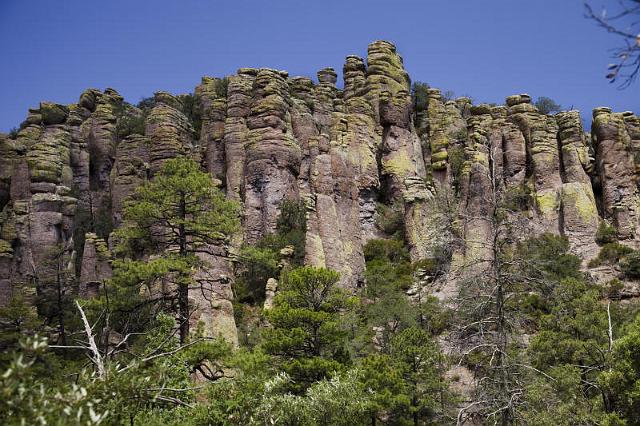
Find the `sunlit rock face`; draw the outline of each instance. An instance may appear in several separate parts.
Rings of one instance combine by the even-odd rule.
[[[381,205],[394,207],[402,217],[404,236],[413,261],[434,258],[439,247],[450,244],[453,252],[452,271],[479,268],[491,257],[497,205],[510,205],[501,220],[513,223],[517,239],[549,232],[568,236],[572,250],[586,261],[598,253],[594,235],[603,219],[614,225],[622,242],[633,247],[638,245],[640,149],[640,119],[631,112],[616,113],[604,107],[594,109],[590,135],[585,134],[578,110],[549,115],[539,112],[526,93],[507,97],[503,105],[473,104],[469,98],[448,99],[438,88],[426,89],[424,106],[416,111],[411,82],[396,47],[385,40],[369,44],[366,58],[348,55],[342,67],[342,85],[334,68],[320,69],[315,78],[290,76],[284,71],[265,68],[242,68],[228,77],[203,77],[191,98],[159,91],[145,105],[131,106],[113,89],[84,91],[76,104],[66,105],[44,102],[30,111],[16,135],[0,135],[0,304],[20,291],[30,298],[50,292],[60,276],[66,289],[83,297],[95,297],[96,286],[111,275],[112,230],[122,224],[126,198],[155,175],[167,159],[186,155],[198,161],[230,198],[241,203],[242,230],[228,246],[211,247],[201,277],[207,288],[189,295],[197,311],[192,320],[204,324],[209,335],[221,334],[236,343],[231,284],[234,280],[233,253],[241,244],[253,244],[276,230],[282,200],[303,201],[307,211],[304,263],[340,271],[340,285],[350,290],[366,285],[363,246],[372,238],[388,237],[380,225]],[[445,234],[441,223],[451,213],[456,235]],[[451,203],[448,213],[443,211],[444,199]]]

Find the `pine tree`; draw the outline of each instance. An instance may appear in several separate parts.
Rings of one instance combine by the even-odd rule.
[[[123,285],[133,286],[134,294],[143,284],[151,287],[160,280],[169,281],[176,288],[175,292],[164,293],[159,299],[165,302],[177,302],[181,342],[185,341],[189,332],[189,321],[188,290],[194,279],[194,270],[205,265],[200,255],[209,253],[212,245],[218,244],[239,228],[238,207],[236,203],[226,199],[224,195],[213,183],[211,176],[201,171],[197,163],[187,158],[176,158],[167,161],[154,179],[139,187],[124,208],[124,225],[116,234],[120,242],[118,252],[128,257],[118,264],[120,271],[116,271],[115,281]]]
[[[295,383],[294,390],[302,391],[312,383],[329,376],[335,371],[339,371],[349,360],[346,350],[346,332],[341,325],[341,312],[352,303],[348,295],[341,289],[336,286],[339,278],[339,273],[324,268],[302,267],[285,274],[282,281],[280,293],[275,298],[273,308],[266,311],[266,316],[272,326],[263,332],[264,341],[263,345],[266,352],[276,356],[285,372],[291,376]]]

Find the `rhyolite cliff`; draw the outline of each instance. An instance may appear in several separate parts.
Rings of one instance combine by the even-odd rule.
[[[449,273],[436,279],[418,272],[415,281],[425,284],[408,292],[426,291],[445,300],[455,294],[457,277],[491,253],[491,204],[507,193],[517,205],[506,220],[516,223],[519,235],[526,237],[548,232],[565,235],[585,264],[599,253],[595,234],[603,221],[616,227],[619,242],[640,249],[640,205],[638,182],[640,174],[640,118],[630,112],[615,113],[604,107],[594,109],[590,134],[585,132],[578,110],[546,115],[538,111],[527,94],[508,96],[504,105],[473,104],[469,98],[445,100],[438,89],[429,89],[424,109],[416,110],[409,77],[393,44],[379,40],[369,45],[367,59],[349,55],[343,67],[344,85],[338,89],[336,72],[330,67],[317,72],[317,83],[306,77],[291,77],[283,70],[243,68],[225,79],[204,77],[194,91],[197,125],[185,113],[185,98],[158,91],[148,112],[131,106],[114,89],[84,91],[76,104],[66,105],[44,102],[31,110],[15,136],[0,134],[0,305],[21,292],[29,301],[53,291],[56,280],[63,274],[67,291],[83,297],[95,297],[102,281],[110,277],[113,243],[110,232],[122,222],[123,201],[139,185],[154,175],[166,159],[184,155],[197,159],[229,197],[242,203],[242,233],[214,250],[209,261],[212,279],[205,291],[193,291],[189,299],[198,310],[191,321],[202,321],[209,335],[220,334],[237,343],[232,303],[235,253],[242,242],[251,244],[275,230],[281,202],[286,199],[303,200],[308,214],[304,263],[338,270],[343,288],[365,287],[363,246],[369,239],[385,237],[377,222],[383,205],[403,211],[406,242],[414,261],[435,258],[446,245],[452,252]],[[631,298],[640,295],[634,282],[626,281],[622,293]],[[601,267],[591,272],[596,279],[608,280],[615,272]],[[127,123],[144,118],[143,127],[127,130]],[[273,296],[277,284],[271,279],[267,294]],[[449,235],[452,222],[459,236]]]

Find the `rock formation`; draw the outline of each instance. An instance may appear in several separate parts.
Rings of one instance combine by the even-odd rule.
[[[30,111],[16,136],[0,135],[0,304],[18,292],[44,294],[59,282],[82,297],[94,297],[98,284],[110,276],[108,241],[113,228],[121,225],[124,200],[158,171],[166,159],[188,155],[198,160],[230,198],[242,203],[243,231],[232,244],[252,244],[275,230],[282,200],[303,200],[308,218],[304,262],[340,271],[340,285],[349,290],[365,285],[363,245],[372,238],[386,237],[377,224],[380,205],[395,205],[403,214],[405,237],[413,261],[435,258],[441,245],[451,245],[451,236],[443,230],[443,196],[454,200],[450,209],[463,242],[455,247],[453,265],[468,267],[489,256],[495,204],[504,202],[511,206],[506,220],[526,224],[521,236],[550,232],[568,236],[573,251],[586,260],[598,254],[594,236],[602,219],[612,222],[624,243],[638,248],[638,180],[640,172],[640,119],[631,112],[615,113],[604,107],[594,109],[591,139],[585,133],[577,110],[547,116],[538,111],[527,94],[508,96],[504,105],[473,105],[469,98],[446,100],[438,89],[429,88],[425,110],[414,111],[410,78],[394,45],[380,40],[369,45],[367,59],[348,55],[343,68],[344,89],[337,88],[337,74],[332,67],[317,72],[317,83],[307,77],[290,77],[286,72],[264,68],[240,68],[236,74],[223,78],[204,77],[193,93],[201,127],[198,135],[195,119],[185,111],[184,97],[157,91],[150,109],[128,105],[114,89],[84,91],[77,104],[66,105],[44,102]],[[233,275],[231,248],[219,246],[207,258],[208,267],[198,272],[202,288],[189,294],[197,312],[191,320],[204,323],[208,333],[237,342],[231,302]],[[138,130],[126,131],[127,122],[145,120]]]

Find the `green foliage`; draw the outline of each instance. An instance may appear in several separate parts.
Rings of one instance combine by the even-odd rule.
[[[411,396],[406,394],[407,387],[404,381],[402,368],[398,365],[394,363],[395,359],[389,355],[385,354],[372,354],[360,360],[359,367],[362,372],[362,379],[364,386],[372,391],[372,397],[368,409],[372,418],[378,419],[388,414],[395,422],[400,423],[400,419],[405,419],[411,405]]]
[[[141,98],[141,99],[136,106],[137,108],[141,110],[147,115],[155,105],[155,99],[152,95],[151,97],[145,97]]]
[[[602,362],[601,354],[596,348],[605,349],[607,342],[607,315],[605,307],[599,304],[600,290],[593,286],[588,285],[585,281],[572,278],[567,278],[562,281],[552,294],[555,304],[551,309],[549,314],[542,317],[541,326],[541,331],[532,339],[529,351],[534,366],[540,369],[556,365],[569,364],[593,367]]]
[[[224,77],[218,80],[217,79],[215,90],[216,95],[220,98],[226,98],[227,96],[228,91],[229,81],[228,77]]]
[[[617,412],[620,417],[628,420],[628,425],[640,425],[640,417],[636,414],[640,413],[640,315],[628,326],[624,333],[614,344],[612,355],[611,368],[600,375],[597,380],[608,396],[611,411]]]
[[[368,241],[363,248],[363,250],[365,261],[369,262],[377,260],[382,260],[397,263],[408,263],[410,259],[408,251],[400,240],[374,239]]]
[[[129,332],[141,332],[148,325],[159,310],[172,311],[178,295],[172,292],[157,295],[155,290],[164,281],[169,279],[186,286],[190,283],[189,278],[193,268],[200,264],[194,256],[181,256],[174,254],[168,254],[145,261],[140,261],[129,259],[119,259],[114,261],[113,276],[107,286],[108,295],[95,301],[89,301],[91,307],[97,312],[104,308],[104,304],[109,304],[109,308],[115,312],[110,317],[111,325],[117,330],[125,330]]]
[[[10,351],[18,347],[18,344],[21,339],[41,328],[42,323],[39,320],[34,308],[28,303],[27,303],[22,295],[18,293],[10,298],[7,304],[0,308],[0,369],[5,368],[9,362],[13,360],[13,355]]]
[[[260,344],[263,321],[262,307],[253,305],[246,303],[241,303],[233,301],[234,317],[237,329],[239,343],[242,347],[251,348],[255,348]]]
[[[464,146],[455,145],[448,149],[448,161],[451,173],[452,181],[452,185],[456,194],[459,194],[465,158],[464,153]],[[462,140],[466,139],[466,129],[462,129],[464,130],[464,135],[461,134],[457,136],[462,136]]]
[[[620,291],[624,288],[624,284],[619,280],[618,279],[614,279],[610,281],[606,284],[605,290],[605,294],[607,298],[612,299],[616,299],[620,297]]]
[[[74,250],[76,254],[75,265],[76,276],[79,276],[81,271],[82,258],[84,249],[85,239],[86,232],[92,232],[92,219],[90,211],[81,205],[78,205],[74,219],[73,228],[72,232],[73,236]]]
[[[97,236],[108,242],[111,233],[114,229],[113,216],[112,218],[111,197],[105,197],[99,207],[95,209],[95,213],[92,221],[93,229]]]
[[[588,396],[584,394],[580,370],[576,367],[569,365],[563,365],[557,367],[553,367],[546,373],[548,377],[533,374],[527,377],[528,382],[526,399],[527,403],[522,413],[522,417],[526,424],[539,425],[550,425],[569,426],[582,424],[586,425],[607,424],[622,424],[620,423],[603,423],[608,416],[604,415],[601,405]]]
[[[595,239],[597,244],[602,245],[615,242],[617,239],[617,232],[616,228],[607,221],[603,219],[599,224],[596,234]]]
[[[20,345],[20,352],[12,354],[13,359],[10,365],[0,376],[0,423],[5,425],[48,424],[60,425],[73,423],[77,424],[96,425],[102,423],[110,413],[102,405],[100,400],[89,394],[84,386],[74,383],[62,385],[51,388],[39,378],[35,371],[37,361],[46,353],[48,347],[46,339],[36,337],[24,340]]]
[[[144,135],[145,131],[145,119],[149,111],[141,110],[125,102],[124,102],[115,108],[114,113],[116,117],[116,132],[119,139],[123,139],[128,136],[133,134]]]
[[[274,355],[283,369],[294,381],[290,389],[300,392],[307,388],[312,382],[331,376],[334,371],[340,371],[349,361],[346,352],[346,333],[341,324],[341,312],[355,302],[344,291],[336,286],[340,274],[327,269],[308,267],[301,267],[284,274],[278,293],[274,300],[274,308],[265,311],[265,315],[272,327],[263,331],[263,347],[267,353]]]
[[[520,265],[524,269],[524,276],[543,279],[549,282],[553,285],[558,283],[561,279],[568,278],[582,278],[582,274],[580,270],[581,259],[569,252],[569,241],[567,237],[546,233],[522,242],[517,245],[518,258],[522,259]]]
[[[365,295],[373,300],[375,300],[389,291],[396,292],[399,290],[407,290],[410,286],[412,282],[412,270],[408,251],[404,246],[402,242],[397,240],[375,239],[367,242],[363,249],[366,263],[365,278],[367,285],[365,289]]]
[[[233,380],[222,380],[214,383],[209,390],[208,401],[210,401],[206,408],[206,415],[195,424],[226,424],[243,426],[247,424],[258,424],[255,413],[265,392],[265,383],[275,375],[273,364],[273,358],[257,349],[250,352],[245,350],[237,351],[229,361],[228,366],[238,372]]]
[[[432,336],[439,336],[447,330],[452,322],[453,311],[443,306],[438,298],[434,296],[427,296],[424,300],[420,300],[416,307],[418,309],[419,317],[419,326],[426,331]]]
[[[293,266],[302,266],[304,262],[306,234],[306,208],[303,200],[295,200],[285,199],[280,206],[280,214],[277,221],[276,234],[267,234],[257,242],[255,246],[243,246],[239,258],[241,268],[234,286],[235,295],[238,300],[251,303],[261,303],[265,296],[265,286],[267,279],[279,277],[281,262],[285,259]],[[293,249],[291,255],[285,254],[289,249]]]
[[[421,113],[427,109],[428,101],[428,96],[429,84],[417,81],[412,84],[411,89],[414,107],[414,111],[417,113]]]
[[[559,286],[562,280],[568,279],[583,280],[583,275],[580,270],[581,259],[569,253],[569,242],[566,237],[552,234],[542,234],[541,236],[518,243],[514,254],[505,259],[515,264],[511,273],[515,275],[517,281],[523,281],[513,287],[518,291],[507,305],[518,313],[523,327],[534,332],[538,327],[543,316],[549,314],[550,310],[555,303],[553,291]]]
[[[365,412],[371,397],[364,387],[360,379],[361,373],[357,370],[350,370],[344,373],[336,375],[328,379],[324,379],[316,382],[307,389],[304,395],[294,395],[287,391],[291,385],[291,378],[285,374],[281,374],[268,381],[265,386],[265,395],[257,409],[257,416],[263,424],[304,425],[325,425],[348,426],[356,424],[362,424],[365,418]]]
[[[640,278],[640,252],[634,250],[625,256],[621,258],[620,264],[620,268],[625,277],[631,279],[636,279]]]
[[[632,253],[633,253],[633,249],[620,243],[615,242],[611,243],[607,243],[602,246],[598,255],[598,256],[590,261],[588,267],[596,267],[605,264],[614,265],[618,263],[624,257]]]
[[[469,135],[468,129],[466,127],[462,127],[452,134],[451,135],[454,140],[462,142],[466,141]]]
[[[400,241],[396,240],[375,239],[367,242],[363,249],[366,262],[365,279],[367,284],[361,293],[364,301],[361,314],[362,328],[353,339],[355,345],[360,346],[368,352],[374,351],[374,347],[383,351],[388,351],[390,342],[394,335],[409,327],[418,325],[434,335],[442,332],[446,326],[448,313],[441,308],[436,299],[431,297],[411,303],[405,292],[413,284],[413,272],[415,268],[425,264],[425,261],[412,265],[408,251]]]
[[[72,360],[56,363],[56,357],[47,346],[46,341],[36,338],[22,342],[19,353],[13,354],[14,360],[7,370],[0,376],[0,393],[3,397],[0,403],[0,423],[10,424],[134,424],[149,411],[174,410],[176,405],[193,403],[196,395],[191,383],[191,376],[195,371],[206,372],[201,366],[207,365],[213,368],[229,354],[230,348],[225,341],[193,341],[187,346],[180,346],[175,334],[176,324],[173,318],[159,314],[144,333],[131,337],[124,351],[103,352],[104,373],[100,377]]]
[[[397,239],[403,239],[405,231],[404,224],[404,206],[402,202],[398,201],[389,206],[380,203],[377,206],[376,227],[387,235]]]
[[[10,129],[9,134],[10,139],[14,139],[14,141],[17,137],[20,129],[16,127],[14,127]]]
[[[208,252],[209,246],[219,244],[239,228],[238,204],[226,198],[214,184],[209,174],[201,171],[197,163],[187,158],[174,158],[166,161],[158,174],[150,181],[144,183],[124,205],[124,225],[116,231],[116,237],[119,242],[116,252],[128,258],[118,265],[123,269],[116,273],[113,282],[117,287],[114,291],[127,291],[132,294],[130,300],[135,300],[135,292],[146,287],[148,294],[154,294],[154,284],[161,280],[168,280],[177,286],[175,292],[151,299],[165,306],[167,302],[176,302],[180,323],[181,342],[186,340],[189,328],[188,287],[193,280],[193,273],[199,267],[206,266],[206,262],[196,255],[202,252]],[[153,260],[139,260],[143,254],[156,256]],[[148,306],[145,302],[135,306]]]
[[[305,243],[307,227],[306,222],[306,207],[304,201],[298,200],[285,199],[280,206],[280,214],[277,221],[277,235],[284,239],[285,245],[291,245],[294,249],[292,261],[294,265],[300,266],[304,263],[305,249]]]
[[[135,250],[131,250],[134,246],[155,253],[162,252],[169,247],[179,247],[192,253],[207,244],[216,244],[239,228],[237,203],[228,200],[220,190],[214,186],[209,174],[201,171],[197,163],[188,158],[176,158],[166,161],[160,171],[153,180],[144,183],[125,204],[124,218],[127,225],[117,231],[118,240],[122,242],[118,252],[130,255],[138,254]]]
[[[534,104],[540,113],[545,114],[550,114],[554,112],[560,112],[563,108],[562,106],[556,103],[553,99],[543,96],[538,98]]]
[[[615,386],[625,382],[615,371],[610,351],[609,330],[611,326],[612,337],[620,334],[627,319],[634,310],[621,309],[603,304],[601,300],[603,292],[600,286],[590,283],[580,271],[580,259],[568,253],[568,241],[563,237],[545,235],[519,244],[518,250],[524,258],[523,277],[534,282],[544,283],[539,292],[531,292],[525,297],[519,297],[517,307],[534,319],[533,335],[526,351],[526,361],[530,366],[528,370],[521,372],[525,385],[524,402],[520,411],[523,421],[527,424],[608,424],[612,425],[633,424],[627,422],[632,418],[618,403],[624,390]],[[603,247],[602,260],[615,261],[625,249],[615,243],[608,243]],[[621,283],[615,279],[607,286],[610,296],[621,288]]]
[[[202,117],[200,105],[200,102],[196,95],[192,93],[188,94],[183,94],[178,96],[178,98],[182,103],[182,111],[191,123],[194,129],[195,137],[198,138],[200,134],[202,125]]]
[[[279,250],[269,247],[259,247],[245,246],[240,253],[239,260],[244,269],[234,284],[235,298],[241,302],[250,302],[255,303],[264,300],[265,294],[265,285],[268,279],[279,276]]]
[[[514,282],[510,284],[514,294],[506,304],[509,309],[517,313],[524,326],[536,328],[542,315],[547,314],[553,302],[550,298],[553,290],[559,284],[562,279],[569,278],[582,279],[582,274],[580,270],[581,260],[568,252],[570,243],[566,237],[547,233],[518,243],[513,249],[504,250],[501,260],[510,265],[509,272]]]
[[[391,340],[390,351],[390,356],[402,375],[403,381],[406,387],[405,391],[409,397],[411,404],[407,413],[414,419],[414,424],[418,424],[416,420],[433,417],[440,407],[445,386],[442,380],[443,358],[437,346],[426,332],[416,327],[410,327],[401,332]]]
[[[451,396],[442,377],[444,369],[444,359],[437,345],[425,331],[417,327],[408,327],[392,336],[387,354],[372,354],[362,359],[359,366],[365,388],[370,390],[371,395],[367,410],[373,422],[377,420],[385,424],[403,425],[416,424],[437,424],[436,420],[441,419],[448,407],[452,405]]]

